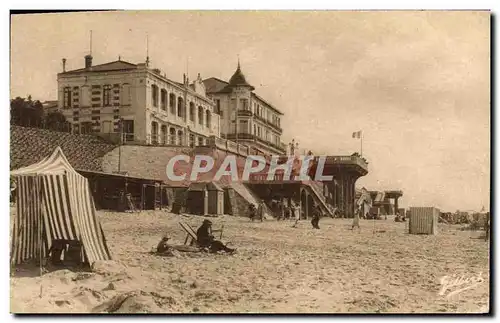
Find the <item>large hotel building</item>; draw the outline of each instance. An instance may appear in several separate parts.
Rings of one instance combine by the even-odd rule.
[[[170,80],[162,71],[150,67],[148,58],[145,63],[134,64],[120,60],[98,65],[92,65],[92,55],[86,55],[84,68],[70,71],[65,70],[65,59],[63,59],[63,72],[57,75],[58,85],[58,108],[72,125],[74,133],[116,133],[123,132],[123,141],[144,144],[190,146],[206,145],[209,137],[213,136],[220,137],[246,145],[268,154],[285,154],[285,148],[280,139],[281,134],[280,117],[284,114],[253,92],[254,88],[246,81],[238,63],[237,70],[228,82],[213,78],[202,80],[200,74],[192,84],[185,75],[182,83]]]

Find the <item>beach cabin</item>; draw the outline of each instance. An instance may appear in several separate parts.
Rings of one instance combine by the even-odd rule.
[[[438,230],[438,226],[437,228],[440,212],[440,210],[434,207],[410,207],[409,226],[409,234],[417,234],[436,235]]]
[[[200,215],[222,215],[224,210],[224,190],[216,184],[211,182],[203,182],[199,183],[192,183],[187,190],[187,199],[186,204],[188,213]]]

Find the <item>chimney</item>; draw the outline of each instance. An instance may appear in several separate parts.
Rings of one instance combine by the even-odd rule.
[[[85,68],[88,69],[92,67],[92,58],[94,58],[90,55],[86,55],[85,58]]]
[[[62,61],[63,68],[63,72],[66,72],[66,58],[63,58]]]
[[[186,82],[186,74],[183,74],[183,83],[185,86]]]

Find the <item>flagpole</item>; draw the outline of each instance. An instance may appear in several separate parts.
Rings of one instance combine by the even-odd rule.
[[[363,133],[361,130],[361,137],[360,135],[361,139],[360,137],[361,141],[361,152],[360,154],[362,158],[363,154]]]

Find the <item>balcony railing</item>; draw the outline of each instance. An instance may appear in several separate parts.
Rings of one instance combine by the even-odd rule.
[[[266,146],[269,146],[276,149],[282,153],[284,154],[286,151],[286,145],[282,143],[278,144],[273,143],[259,137],[255,135],[248,133],[239,133],[238,135],[234,134],[227,134],[226,139],[231,140],[254,140],[259,142]]]
[[[270,121],[264,117],[258,115],[254,113],[255,118],[256,118],[261,121],[272,127],[276,130],[281,134],[282,132],[282,128],[278,125]]]
[[[249,110],[238,110],[237,112],[239,117],[240,116],[247,116],[251,117],[252,116],[252,112]]]
[[[368,170],[368,164],[365,159],[359,156],[327,156],[326,160],[326,164],[354,164],[359,166],[366,170]]]

